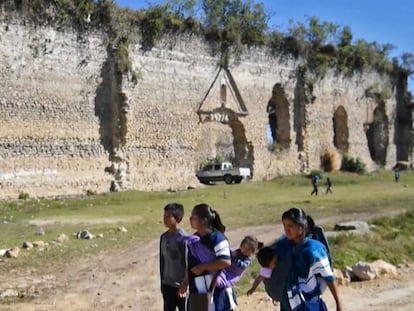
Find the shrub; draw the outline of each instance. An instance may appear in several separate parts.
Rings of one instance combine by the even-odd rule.
[[[155,44],[162,36],[166,32],[165,23],[165,19],[167,19],[166,14],[167,16],[166,8],[160,5],[158,6],[154,6],[147,10],[140,24],[140,29],[142,38],[142,42],[145,48],[149,49],[153,47]]]
[[[280,143],[276,142],[275,142],[269,146],[270,151],[275,152],[273,153],[277,153],[283,151],[283,147]]]
[[[335,151],[329,148],[325,150],[323,155],[321,157],[321,164],[325,172],[330,172],[334,171],[337,166],[338,168],[338,162],[337,156]]]
[[[353,172],[360,174],[364,174],[366,171],[366,165],[358,158],[353,158],[348,155],[344,155],[342,160],[341,169],[342,171]]]
[[[115,65],[117,69],[120,73],[125,74],[131,70],[132,66],[132,61],[131,61],[128,49],[129,44],[128,40],[129,39],[124,37],[119,39],[118,46],[114,47],[114,53],[113,53]]]
[[[86,195],[88,196],[92,196],[97,194],[96,191],[88,189],[87,191],[86,189]]]
[[[311,178],[313,178],[315,176],[319,176],[320,179],[324,178],[323,177],[323,172],[321,170],[315,169],[313,170],[312,170],[309,176]]]
[[[30,197],[28,193],[22,191],[22,192],[19,193],[18,199],[21,200],[26,200],[30,198],[28,197]]]

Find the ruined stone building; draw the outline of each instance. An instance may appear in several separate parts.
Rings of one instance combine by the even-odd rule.
[[[361,159],[371,171],[381,166],[390,169],[398,160],[412,161],[412,111],[404,105],[402,98],[406,88],[406,81],[371,70],[345,77],[329,70],[322,78],[303,70],[303,60],[287,55],[275,55],[266,48],[244,48],[240,56],[231,58],[229,66],[221,67],[219,61],[203,38],[189,34],[166,36],[151,49],[143,49],[139,41],[130,45],[129,50],[134,74],[118,75],[103,33],[92,29],[80,35],[75,29],[61,29],[47,25],[32,27],[17,17],[0,19],[0,198],[16,198],[22,191],[34,196],[83,194],[87,191],[106,192],[111,189],[176,190],[199,185],[193,172],[209,159],[225,158],[252,169],[254,181],[268,180],[283,175],[307,173],[314,169],[338,169],[344,154]]]

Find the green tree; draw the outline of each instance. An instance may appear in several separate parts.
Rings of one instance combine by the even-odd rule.
[[[346,27],[343,27],[339,34],[339,41],[338,45],[341,47],[343,47],[350,46],[352,43],[353,35],[350,27],[348,26],[344,26]]]
[[[268,28],[268,16],[262,3],[256,3],[252,0],[202,0],[202,7],[204,14],[204,25],[209,28],[216,28],[222,35],[222,39],[231,40],[227,43],[259,44],[264,42],[266,31]]]
[[[414,68],[414,55],[411,53],[406,52],[402,54],[401,59],[402,62],[401,67],[405,70],[406,70],[409,75],[412,75],[410,74],[414,73],[413,66]]]
[[[195,15],[195,9],[198,2],[197,0],[167,0],[165,6],[170,12],[178,17],[183,19],[187,18],[192,17]]]
[[[334,41],[338,27],[335,23],[327,22],[326,21],[320,22],[319,18],[313,16],[308,19],[309,26],[307,34],[307,40],[312,43],[319,45],[330,43]]]
[[[308,28],[304,23],[300,22],[295,22],[292,18],[289,22],[288,35],[292,36],[298,40],[302,41],[306,41],[314,44],[318,46],[321,45],[334,42],[338,28],[337,24],[329,22],[322,22],[315,16],[307,18]]]
[[[289,22],[288,31],[287,35],[293,37],[298,40],[303,41],[307,40],[306,39],[307,31],[306,25],[301,22],[296,22],[292,19],[290,19]]]

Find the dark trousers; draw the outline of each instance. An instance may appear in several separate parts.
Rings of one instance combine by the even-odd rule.
[[[164,311],[176,311],[176,307],[180,311],[185,311],[185,298],[180,298],[178,295],[178,288],[171,286],[163,284],[161,287],[162,295],[163,295],[164,307]]]
[[[188,301],[188,311],[207,311],[209,303],[209,296],[206,294],[200,294],[190,293]],[[215,311],[232,311],[230,302],[230,298],[226,292],[226,288],[215,288],[214,293],[214,301]],[[237,303],[235,294],[233,291],[231,299],[236,303]]]

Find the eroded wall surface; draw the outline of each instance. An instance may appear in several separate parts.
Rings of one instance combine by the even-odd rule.
[[[70,31],[58,31],[49,27],[28,27],[17,21],[1,22],[0,40],[0,198],[10,197],[17,198],[18,193],[25,192],[32,196],[52,196],[84,193],[88,190],[105,191],[109,189],[109,178],[103,169],[108,163],[108,156],[101,144],[99,130],[99,121],[95,113],[95,98],[97,89],[101,81],[101,68],[106,56],[101,34],[93,33],[80,37],[78,33]]]

